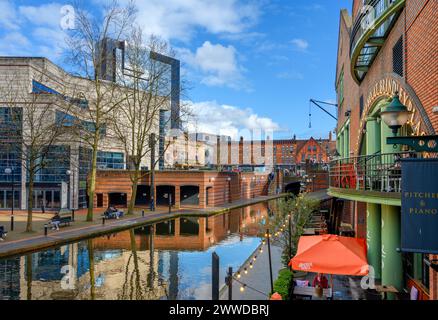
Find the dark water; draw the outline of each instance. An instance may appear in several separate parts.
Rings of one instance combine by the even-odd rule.
[[[275,201],[233,210],[227,213],[208,218],[200,217],[192,217],[180,218],[144,227],[66,245],[22,256],[0,260],[0,299],[133,299],[138,300],[161,299],[211,299],[211,267],[212,253],[216,252],[220,258],[220,281],[223,285],[227,267],[232,266],[234,270],[241,266],[260,244],[261,240],[258,236],[260,226],[268,217],[268,211],[272,213],[275,206]]]

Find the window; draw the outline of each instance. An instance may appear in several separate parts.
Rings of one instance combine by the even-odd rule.
[[[99,151],[97,157],[97,164],[99,169],[124,169],[124,154],[119,152],[107,152]]]
[[[342,106],[342,104],[344,100],[344,72],[342,68],[342,70],[339,79],[337,88],[338,96],[339,106],[339,110]]]
[[[34,80],[32,80],[32,93],[37,94],[54,94],[59,95],[60,93]]]
[[[400,37],[400,38],[394,46],[393,49],[393,72],[403,77],[404,73],[403,58],[403,37]]]
[[[364,98],[362,94],[360,97],[359,105],[360,107],[360,117],[362,117],[362,115],[364,107]]]

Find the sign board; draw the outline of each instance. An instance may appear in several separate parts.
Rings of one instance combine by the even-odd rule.
[[[402,159],[402,192],[401,209],[402,213],[401,218],[401,250],[405,252],[414,252],[421,253],[438,254],[438,159]]]

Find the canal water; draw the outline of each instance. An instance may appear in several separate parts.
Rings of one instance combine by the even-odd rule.
[[[224,285],[225,273],[230,265],[235,271],[248,259],[261,243],[259,236],[260,228],[275,211],[276,200],[229,211],[230,212],[206,218],[197,216],[184,217],[117,233],[65,245],[25,255],[0,260],[0,299],[36,300],[41,299],[113,299],[148,300],[169,299],[174,300],[211,299],[211,277],[212,253],[216,252],[220,258],[220,285]]]

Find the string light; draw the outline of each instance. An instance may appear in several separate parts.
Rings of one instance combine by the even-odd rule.
[[[247,274],[248,274],[248,271],[246,267],[244,269],[244,273]]]
[[[250,269],[254,268],[253,267],[253,263],[251,261],[249,265]]]
[[[256,261],[257,260],[257,256],[254,256],[253,260]]]
[[[261,246],[259,249],[260,254],[261,253],[263,253],[263,250]]]
[[[243,284],[240,288],[240,292],[244,292],[245,290],[246,284]]]
[[[240,279],[241,277],[240,270],[237,274],[237,278]]]

